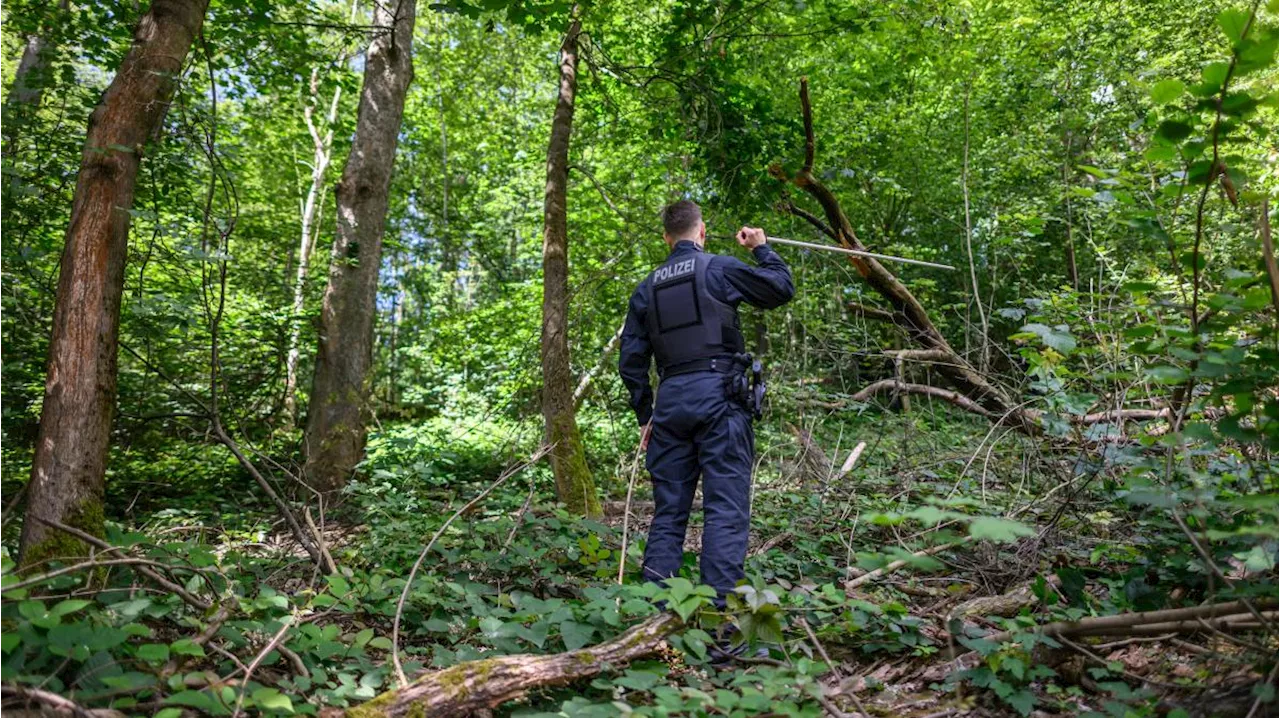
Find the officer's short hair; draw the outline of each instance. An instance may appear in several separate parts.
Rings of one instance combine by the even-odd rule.
[[[695,203],[689,200],[680,200],[667,205],[662,212],[662,219],[664,231],[667,235],[675,240],[686,239],[695,231],[702,220],[701,208]]]

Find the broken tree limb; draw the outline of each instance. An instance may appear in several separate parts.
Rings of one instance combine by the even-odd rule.
[[[395,718],[414,715],[425,715],[434,718],[458,718],[514,700],[537,688],[568,684],[657,652],[666,636],[680,627],[681,621],[674,613],[665,612],[637,625],[615,638],[592,647],[551,655],[521,654],[469,661],[421,676],[407,686],[387,692],[364,704],[348,709],[344,714],[349,718]]]
[[[872,383],[853,395],[852,400],[859,402],[868,402],[872,396],[882,393],[902,393],[932,396],[944,400],[970,412],[990,418],[994,415],[989,410],[968,397],[955,391],[929,385],[899,382],[895,379],[885,379]]]
[[[775,205],[777,210],[806,220],[818,230],[832,239],[839,242],[839,238],[836,234],[822,219],[802,208],[798,207],[789,200],[785,200]]]
[[[1201,605],[1187,608],[1171,609],[1088,618],[1077,621],[1060,621],[1018,631],[1003,631],[985,636],[985,640],[1000,643],[1010,640],[1015,633],[1032,631],[1048,636],[1144,635],[1205,630],[1197,619],[1204,619],[1206,623],[1218,628],[1240,624],[1258,624],[1257,619],[1249,612],[1245,601],[1232,601],[1223,603]],[[1274,598],[1256,602],[1256,606],[1270,611],[1276,607],[1277,602]]]
[[[580,407],[582,402],[591,383],[607,363],[608,358],[619,343],[625,327],[625,322],[617,330],[602,351],[599,360],[595,366],[583,374],[573,393],[573,400],[575,408]]]
[[[854,302],[850,302],[845,305],[850,312],[866,318],[896,324],[898,321],[893,312],[863,304]]]
[[[892,306],[896,325],[903,329],[922,349],[943,351],[948,355],[949,361],[939,364],[937,371],[962,395],[969,400],[964,406],[982,406],[987,417],[1008,417],[1013,424],[1029,435],[1040,433],[1039,424],[1033,415],[1020,409],[1003,391],[970,365],[952,348],[933,322],[921,303],[893,274],[873,257],[851,256],[850,260],[866,282]],[[812,196],[822,208],[828,223],[837,236],[841,246],[847,249],[865,252],[866,248],[860,241],[836,197],[813,173],[813,162],[816,146],[807,79],[801,79],[800,96],[805,135],[805,161],[799,172],[790,178],[778,163],[768,169],[774,177],[792,183]]]

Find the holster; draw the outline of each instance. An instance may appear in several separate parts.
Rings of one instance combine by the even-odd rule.
[[[766,386],[763,380],[763,371],[761,362],[753,358],[750,354],[740,353],[734,355],[731,369],[724,377],[726,396],[729,400],[738,402],[742,407],[750,411],[754,421],[762,418],[763,401],[766,391]],[[750,377],[747,376],[750,369]]]

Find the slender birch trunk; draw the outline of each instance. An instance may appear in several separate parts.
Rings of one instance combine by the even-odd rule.
[[[310,267],[310,258],[318,236],[315,219],[320,213],[323,201],[327,172],[332,156],[333,135],[341,96],[341,85],[335,87],[326,115],[323,134],[313,119],[318,100],[319,68],[312,70],[310,85],[310,98],[303,111],[305,122],[313,143],[311,183],[301,208],[299,259],[294,284],[290,318],[291,325],[286,363],[285,409],[291,423],[297,423],[297,409],[298,368],[301,356],[300,345],[302,328],[301,315],[304,309],[306,280]],[[351,22],[355,21],[358,3],[352,2]],[[348,58],[344,52],[338,59],[338,66],[345,65]]]

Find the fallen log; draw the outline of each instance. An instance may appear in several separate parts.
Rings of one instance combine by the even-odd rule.
[[[1034,605],[1039,600],[1030,583],[1024,583],[1001,595],[977,597],[959,604],[950,612],[949,619],[963,619],[988,616],[1012,617],[1024,608]],[[1047,578],[1046,583],[1055,587],[1060,584],[1060,579],[1054,574]]]
[[[1199,619],[1215,627],[1219,624],[1230,627],[1239,624],[1258,623],[1243,600],[1175,609],[1165,609],[1147,612],[1129,613],[1082,619],[1078,621],[1060,621],[1020,630],[999,632],[987,635],[983,639],[998,643],[1008,642],[1016,633],[1035,632],[1051,637],[1058,636],[1069,637],[1111,635],[1157,635],[1163,633],[1197,631],[1206,629]],[[1277,599],[1265,599],[1254,602],[1255,608],[1270,611],[1276,607]],[[1274,618],[1274,613],[1262,614]]]
[[[424,715],[439,718],[461,717],[520,698],[532,689],[572,683],[656,652],[667,636],[682,625],[675,613],[665,612],[637,625],[612,640],[590,647],[558,654],[546,655],[520,654],[470,661],[420,676],[404,687],[388,691],[365,703],[348,709],[342,714],[349,718],[393,718]]]

